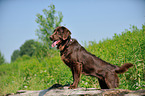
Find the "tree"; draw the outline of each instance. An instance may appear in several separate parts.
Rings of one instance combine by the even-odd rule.
[[[19,57],[20,57],[20,51],[19,50],[15,50],[12,55],[11,58],[12,63],[13,62]]]
[[[11,61],[13,62],[19,57],[23,57],[21,56],[26,55],[32,57],[34,55],[38,55],[36,54],[37,52],[36,53],[37,48],[41,45],[39,42],[35,41],[32,39],[30,40],[25,41],[25,42],[22,46],[21,44],[20,50],[18,49],[14,51],[11,57]]]
[[[36,44],[34,40],[27,40],[20,48],[20,56],[27,55],[31,57],[35,52],[35,47],[34,49],[35,44]]]
[[[44,16],[39,14],[35,15],[37,16],[36,21],[39,25],[39,29],[36,30],[36,34],[41,41],[42,41],[45,46],[49,46],[46,48],[49,48],[50,50],[51,46],[51,42],[49,38],[49,37],[52,33],[55,28],[61,25],[61,24],[63,17],[62,12],[57,12],[55,9],[55,5],[51,4],[52,5],[48,6],[49,10],[45,9],[43,9]]]
[[[1,52],[0,50],[0,65],[5,63],[5,61],[4,57]]]

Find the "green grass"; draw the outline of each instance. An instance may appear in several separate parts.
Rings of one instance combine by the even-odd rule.
[[[46,89],[54,84],[58,83],[63,85],[67,84],[71,84],[73,81],[72,75],[70,70],[61,60],[59,54],[59,52],[55,50],[54,52],[51,52],[51,57],[46,57],[40,60],[35,57],[31,57],[24,55],[23,57],[19,58],[14,62],[13,63],[0,65],[0,95],[3,95],[9,93],[14,93],[18,90],[41,90]],[[133,63],[134,67],[130,68],[126,73],[118,75],[120,79],[120,84],[119,88],[122,89],[128,89],[132,90],[145,89],[145,28],[144,24],[142,29],[138,29],[134,26],[130,29],[131,31],[126,30],[126,31],[119,35],[115,34],[113,38],[112,39],[108,39],[98,42],[100,43],[93,42],[89,42],[89,43],[86,47],[87,50],[92,53],[104,60],[112,64],[120,66],[125,63]],[[87,76],[82,75],[80,80],[79,87],[87,87],[85,88],[91,87],[100,88],[98,82],[97,78],[93,77]]]

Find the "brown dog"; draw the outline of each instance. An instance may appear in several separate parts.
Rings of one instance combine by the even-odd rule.
[[[75,39],[71,39],[71,32],[66,28],[62,26],[60,26],[55,29],[53,34],[50,37],[50,38],[53,42],[52,47],[56,46],[57,44],[57,49],[61,50],[60,51],[61,58],[66,65],[71,69],[73,77],[73,84],[69,87],[70,89],[75,88],[77,88],[81,74],[83,74],[97,77],[98,78],[101,89],[104,89],[115,88],[119,86],[119,79],[117,75],[118,74],[126,72],[133,64],[129,63],[126,63],[120,67],[111,64],[104,61],[92,54],[85,50],[85,48],[80,45]]]

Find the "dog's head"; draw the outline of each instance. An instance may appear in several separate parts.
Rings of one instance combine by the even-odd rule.
[[[50,36],[50,40],[53,41],[52,47],[55,47],[57,45],[58,46],[65,41],[70,37],[71,33],[68,29],[62,26],[58,27],[54,30],[54,33]]]

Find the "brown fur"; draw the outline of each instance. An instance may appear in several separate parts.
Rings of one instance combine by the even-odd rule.
[[[85,50],[85,48],[80,45],[75,39],[71,39],[71,32],[66,28],[62,26],[60,26],[55,29],[53,34],[50,37],[50,39],[54,42],[52,45],[53,47],[57,45],[57,47],[60,51],[61,58],[66,65],[71,69],[73,77],[73,84],[68,88],[77,88],[81,75],[82,74],[93,76],[97,77],[98,78],[101,89],[104,89],[115,88],[119,86],[119,79],[117,75],[118,72],[118,74],[126,72],[131,66],[134,66],[130,63],[126,63],[120,67],[111,64],[102,60],[89,52]]]

